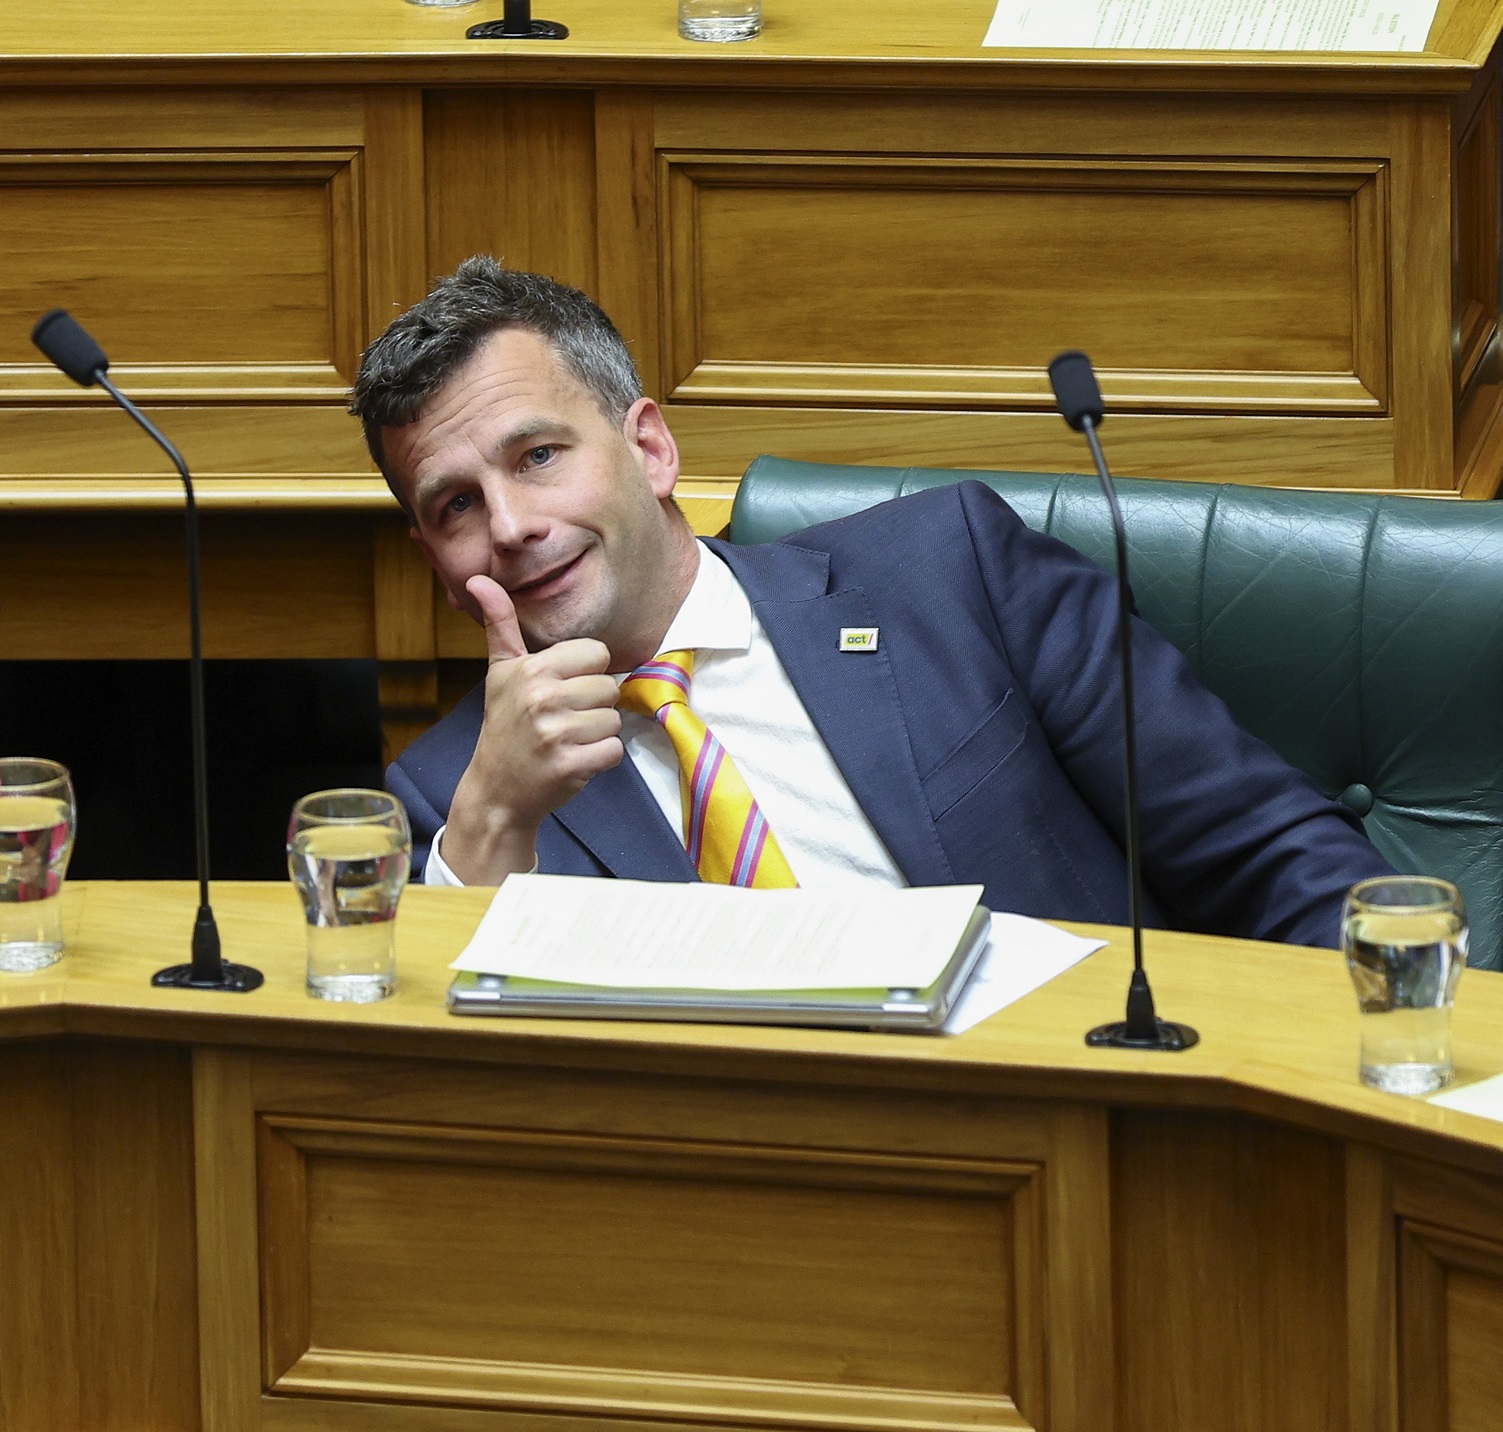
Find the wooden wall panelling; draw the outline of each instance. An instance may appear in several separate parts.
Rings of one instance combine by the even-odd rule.
[[[808,1427],[877,1428],[893,1417],[949,1425],[1026,1426],[1013,1412],[1015,1319],[1026,1309],[1043,1313],[1042,1259],[1020,1268],[1020,1247],[1038,1244],[1041,1208],[1029,1188],[1041,1171],[1031,1163],[735,1149],[726,1146],[334,1121],[266,1115],[263,1147],[291,1146],[263,1160],[264,1219],[294,1242],[297,1200],[305,1201],[302,1247],[283,1246],[281,1264],[307,1259],[296,1271],[266,1270],[267,1341],[284,1357],[299,1335],[302,1356],[268,1386],[277,1394],[367,1395],[383,1400],[634,1415],[755,1422],[792,1416]],[[288,1306],[275,1297],[283,1283],[307,1290],[308,1304]]]
[[[1073,472],[1090,469],[1089,453],[1076,451],[1059,434],[1069,435],[1058,415],[787,407],[770,416],[762,406],[674,405],[669,416],[688,472],[737,478],[761,451],[812,461]],[[1113,471],[1120,475],[1196,481],[1234,480],[1267,485],[1392,490],[1395,424],[1389,419],[1330,419],[1146,416],[1112,413],[1104,437]]]
[[[77,1365],[81,1426],[96,1432],[130,1432],[143,1427],[186,1432],[200,1427],[191,1065],[186,1049],[140,1042],[80,1040],[65,1045],[72,1085],[80,1356]]]
[[[31,321],[45,306],[69,305],[112,354],[117,381],[143,401],[188,404],[192,415],[163,417],[199,477],[365,475],[371,471],[355,428],[339,410],[371,323],[422,291],[421,102],[413,91],[246,91],[154,93],[151,106],[112,92],[53,95],[45,107],[6,96],[0,166],[0,250],[6,253],[8,278],[0,289],[0,424],[7,433],[7,473],[21,476],[158,475],[163,462],[99,395],[80,391],[40,361],[25,339]]]
[[[1398,1354],[1401,1415],[1404,1432],[1488,1432],[1497,1426],[1499,1406],[1503,1406],[1503,1193],[1495,1179],[1398,1158],[1393,1161],[1393,1203],[1398,1253]]]
[[[512,1068],[508,1070],[262,1056],[253,1075],[261,1115],[263,1228],[270,1229],[263,1269],[269,1409],[292,1398],[326,1398],[323,1426],[356,1426],[371,1401],[412,1403],[412,1424],[469,1405],[562,1428],[591,1411],[634,1422],[769,1423],[852,1429],[917,1419],[932,1427],[1106,1428],[1111,1423],[1110,1304],[1105,1122],[1099,1111],[968,1099]]]
[[[80,1425],[78,1308],[72,1295],[77,1273],[75,1188],[72,1161],[74,1150],[67,1052],[60,1042],[15,1041],[0,1048],[0,1083],[6,1091],[0,1106],[0,1300],[0,1424],[9,1432],[43,1432]]]
[[[438,679],[435,613],[438,592],[431,569],[410,536],[407,517],[399,513],[392,516],[381,515],[372,522],[375,637],[384,762],[395,759],[407,745],[438,719]]]
[[[1117,1425],[1118,1388],[1110,1351],[1115,1348],[1111,1237],[1112,1167],[1110,1119],[1106,1109],[1060,1105],[1050,1122],[1054,1148],[1045,1166],[1045,1194],[1049,1207],[1048,1278],[1055,1305],[1075,1309],[1074,1316],[1061,1320],[1036,1318],[1027,1331],[1046,1340],[1048,1388],[1020,1387],[1020,1405],[1027,1409],[1043,1405],[1034,1420],[1045,1427],[1074,1427],[1109,1432]],[[1039,1365],[1030,1359],[1022,1367]]]
[[[1215,1428],[1219,1432],[1323,1432],[1348,1424],[1343,1150],[1331,1140],[1237,1116],[1120,1110],[1112,1118],[1113,1251],[1120,1432],[1167,1428]]]
[[[46,1432],[74,1426],[109,1432],[148,1427],[187,1432],[199,1427],[191,1121],[187,1058],[180,1050],[122,1042],[52,1039],[11,1042],[0,1050],[0,1285],[0,1424],[8,1432]]]
[[[670,319],[664,367],[670,400],[1053,411],[1044,365],[1074,335],[1088,334],[1104,388],[1135,412],[1380,415],[1386,402],[1384,167],[1376,163],[1014,160],[761,157],[660,153]]]
[[[1395,420],[1394,481],[1399,487],[1456,492],[1450,265],[1451,237],[1451,150],[1448,107],[1418,102],[1394,102],[1391,129],[1393,222],[1390,227],[1392,410]]]
[[[254,1172],[256,1164],[255,1126],[251,1098],[251,1056],[241,1051],[198,1048],[193,1052],[193,1097],[199,1292],[199,1337],[202,1422],[212,1432],[254,1432],[259,1425],[261,1327],[259,1312],[258,1281],[261,1260]]]
[[[1489,496],[1496,492],[1503,474],[1503,349],[1498,336],[1499,311],[1503,296],[1500,268],[1503,263],[1503,166],[1503,104],[1501,100],[1503,57],[1496,48],[1470,92],[1453,106],[1453,129],[1455,188],[1453,196],[1453,274],[1454,374],[1457,408],[1455,455],[1457,482],[1464,496]]]
[[[1397,1293],[1396,1242],[1389,1163],[1386,1154],[1365,1145],[1347,1144],[1345,1157],[1348,1384],[1350,1432],[1398,1432],[1398,1400],[1396,1307]]]
[[[366,160],[363,177],[366,306],[360,345],[361,349],[397,315],[419,299],[426,290],[424,250],[426,229],[423,112],[422,93],[414,88],[372,90],[365,94]],[[354,381],[353,363],[345,381]]]
[[[1138,101],[1067,96],[886,96],[879,107],[854,97],[662,95],[654,124],[665,321],[662,372],[688,473],[724,480],[764,449],[825,460],[1074,469],[1081,455],[1052,412],[1043,367],[1058,348],[1079,343],[1096,356],[1113,416],[1113,455],[1122,471],[1155,476],[1391,489],[1396,484],[1390,399],[1389,116],[1384,105],[1157,96]],[[1062,235],[1081,249],[1068,263],[1059,254]],[[1242,299],[1228,323],[1225,294]]]
[[[1454,258],[1452,311],[1456,332],[1453,379],[1458,400],[1462,399],[1476,374],[1477,365],[1498,334],[1499,309],[1500,216],[1500,124],[1503,120],[1498,73],[1494,67],[1480,86],[1481,95],[1454,136],[1453,243]]]
[[[177,659],[189,655],[183,523],[178,513],[64,513],[6,514],[0,522],[0,559],[10,592],[24,594],[25,600],[0,600],[0,657],[7,659]],[[373,577],[369,518],[314,511],[294,514],[203,512],[204,653],[211,658],[334,658],[375,655],[371,594]]]
[[[593,92],[508,89],[431,91],[425,97],[428,274],[432,278],[449,272],[463,259],[475,253],[492,254],[514,268],[540,272],[594,294],[597,285],[595,119]]]
[[[659,201],[654,151],[655,95],[633,91],[604,90],[597,93],[595,107],[598,299],[631,347],[646,393],[663,403],[667,389],[661,354],[664,291],[659,250]]]

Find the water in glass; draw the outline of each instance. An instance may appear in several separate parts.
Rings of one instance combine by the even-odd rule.
[[[354,817],[300,827],[296,811],[288,849],[289,872],[303,902],[308,929],[307,985],[310,993],[325,999],[370,1003],[391,993],[395,983],[394,923],[399,899],[410,870],[410,841],[403,812],[399,824],[362,823]],[[317,798],[312,796],[299,803],[299,810]]]
[[[25,972],[48,967],[61,956],[64,944],[61,911],[61,891],[74,840],[75,816],[71,782],[66,769],[52,762],[23,758],[0,759],[0,971]]]
[[[753,39],[762,32],[762,13],[761,0],[679,0],[678,19],[678,33],[682,38],[699,41],[730,42]]]
[[[1426,1095],[1448,1082],[1453,1072],[1450,1041],[1450,1016],[1457,982],[1465,962],[1467,926],[1460,895],[1447,882],[1405,877],[1363,882],[1350,895],[1344,925],[1344,948],[1361,1010],[1360,1078],[1366,1084],[1392,1093]]]

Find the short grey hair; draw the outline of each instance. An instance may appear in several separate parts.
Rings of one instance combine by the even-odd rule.
[[[548,342],[567,370],[580,381],[610,421],[620,424],[643,392],[640,378],[625,342],[606,314],[585,293],[541,275],[507,268],[491,256],[477,255],[462,262],[453,274],[436,280],[426,297],[395,320],[364,352],[347,410],[361,420],[368,450],[399,501],[403,500],[385,460],[381,429],[415,422],[429,401],[473,356],[491,335],[514,327],[532,332]]]

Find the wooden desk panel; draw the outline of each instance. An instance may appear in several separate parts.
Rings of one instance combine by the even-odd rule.
[[[1,978],[0,1227],[0,1404],[7,1426],[584,1431],[602,1418],[640,1428],[705,1427],[1162,1429],[1475,1429],[1495,1423],[1503,1336],[1503,1127],[1361,1088],[1355,1079],[1356,1007],[1337,955],[1159,934],[1148,942],[1162,1008],[1199,1026],[1203,1044],[1175,1058],[1085,1050],[1079,1031],[1120,1005],[1129,955],[1121,941],[960,1039],[704,1027],[453,1019],[441,1012],[447,964],[478,920],[487,892],[409,890],[399,924],[399,993],[375,1008],[323,1006],[301,993],[301,916],[290,888],[222,885],[216,896],[228,952],[267,971],[257,994],[195,996],[151,989],[146,975],[187,942],[192,887],[94,885],[68,890],[69,954],[51,973]],[[1459,1076],[1481,1078],[1503,1067],[1503,976],[1468,972],[1455,1014]]]

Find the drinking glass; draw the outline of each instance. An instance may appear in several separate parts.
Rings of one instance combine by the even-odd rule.
[[[74,842],[76,808],[70,773],[60,763],[40,758],[0,757],[0,970],[12,972],[34,971],[56,963],[63,951],[61,889]]]
[[[682,38],[701,41],[728,42],[752,39],[762,32],[762,0],[678,0],[678,33]]]
[[[289,874],[303,901],[307,926],[307,989],[310,996],[337,1001],[372,1002],[387,997],[395,986],[394,924],[398,902],[410,870],[411,838],[407,814],[400,800],[382,791],[348,788],[316,792],[296,802],[289,825],[287,844]]]
[[[1359,882],[1348,894],[1343,917],[1343,946],[1361,1010],[1360,1079],[1372,1087],[1399,1094],[1424,1095],[1441,1087],[1453,1077],[1449,1021],[1456,987],[1466,956],[1468,929],[1461,892],[1445,880],[1414,876],[1392,876]]]

